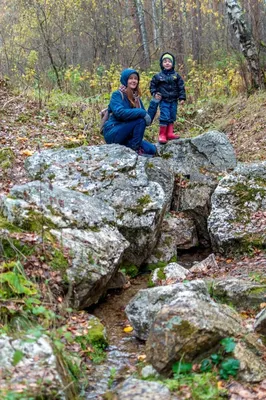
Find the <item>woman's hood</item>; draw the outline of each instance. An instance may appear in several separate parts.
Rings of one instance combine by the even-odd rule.
[[[123,70],[121,74],[120,81],[123,84],[121,85],[127,86],[128,79],[130,75],[134,73],[135,74],[139,77],[137,78],[140,79],[139,74],[136,70],[128,68],[128,69]]]

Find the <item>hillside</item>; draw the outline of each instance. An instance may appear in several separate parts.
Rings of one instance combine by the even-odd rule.
[[[27,178],[24,169],[24,160],[36,151],[62,146],[71,147],[83,145],[91,145],[103,143],[103,139],[97,131],[96,120],[94,128],[87,127],[83,119],[82,110],[83,104],[75,104],[70,108],[59,106],[57,110],[47,106],[39,107],[38,103],[14,92],[2,82],[0,89],[0,169],[2,177],[0,184],[0,194],[7,194],[14,184],[25,182]],[[249,161],[265,160],[266,138],[266,116],[265,112],[266,100],[266,93],[258,93],[248,98],[243,97],[228,99],[227,105],[217,102],[210,103],[203,108],[194,107],[194,114],[189,114],[185,107],[180,113],[180,120],[176,125],[176,129],[180,131],[182,137],[195,136],[209,129],[217,129],[227,134],[236,152],[239,161]],[[239,259],[226,259],[217,256],[218,270],[207,272],[214,277],[230,275],[236,277],[241,277],[244,273],[255,281],[264,279],[266,264],[264,252],[253,248],[251,254],[243,256]],[[49,261],[45,264],[39,256],[42,252],[31,255],[24,263],[25,271],[28,277],[33,277],[41,281],[49,277],[49,283],[52,288],[53,296],[50,307],[58,311],[64,295],[58,288],[62,278],[48,267]],[[121,330],[121,319],[125,318],[122,311],[137,289],[135,281],[118,301],[114,299],[115,304],[105,304],[99,307],[96,313],[108,328],[112,325],[109,317],[120,322],[114,328],[113,337],[117,339],[124,334]],[[231,385],[230,390],[231,394],[238,394],[242,391],[240,399],[250,399],[250,392],[243,393],[243,386]],[[72,319],[82,325],[84,314],[72,314]],[[149,134],[151,139],[156,140],[157,121]],[[247,320],[254,315],[247,309],[243,316]],[[36,240],[32,236],[25,234],[24,240],[29,241]],[[265,392],[263,383],[253,390]],[[47,246],[46,254],[52,250]],[[147,283],[140,282],[141,287]]]
[[[0,86],[0,142],[1,146],[0,163],[4,178],[0,183],[0,192],[8,192],[9,188],[15,184],[25,180],[23,165],[26,158],[34,152],[49,148],[53,148],[61,146],[70,147],[86,144],[90,145],[103,143],[103,139],[97,131],[98,127],[96,118],[95,128],[86,126],[82,112],[83,104],[75,104],[68,108],[58,106],[58,110],[51,109],[47,106],[43,106],[39,109],[38,103],[30,100],[21,94],[15,93],[1,81]],[[188,137],[197,135],[209,129],[216,129],[226,133],[234,148],[239,161],[254,161],[266,159],[266,92],[259,92],[247,98],[243,96],[235,98],[229,98],[227,103],[223,104],[217,101],[200,108],[193,105],[193,113],[189,113],[185,108],[180,110],[180,122],[176,122],[176,131],[180,131],[181,137]],[[147,132],[150,140],[157,141],[157,121],[151,132]],[[8,153],[9,162],[3,161]]]

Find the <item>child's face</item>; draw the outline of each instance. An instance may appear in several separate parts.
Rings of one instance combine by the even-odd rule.
[[[128,79],[127,84],[127,86],[133,90],[137,88],[138,84],[138,76],[135,74],[131,74]]]
[[[164,69],[168,70],[172,69],[172,65],[173,65],[170,59],[166,58],[165,58],[162,63]]]

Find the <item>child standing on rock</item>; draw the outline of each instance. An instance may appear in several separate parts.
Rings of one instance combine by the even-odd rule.
[[[174,135],[174,123],[176,119],[178,103],[182,106],[186,99],[186,93],[183,79],[175,70],[175,59],[173,55],[169,53],[163,53],[160,59],[161,72],[160,72],[153,76],[150,85],[150,91],[153,96],[160,93],[162,99],[159,105],[160,109],[160,116],[159,120],[160,124],[159,137],[158,141],[162,144],[166,144],[168,140],[179,139],[180,135]]]

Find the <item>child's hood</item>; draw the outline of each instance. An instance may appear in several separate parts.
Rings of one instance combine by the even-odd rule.
[[[161,55],[160,60],[160,65],[162,72],[164,69],[162,63],[164,55],[169,54],[173,59],[173,64],[172,69],[176,68],[175,67],[175,59],[174,55],[169,52],[165,52]]]
[[[134,73],[135,74],[139,77],[137,78],[140,79],[139,74],[136,70],[128,68],[128,69],[123,70],[120,77],[120,83],[121,81],[122,85],[127,86],[127,82],[130,75]]]

